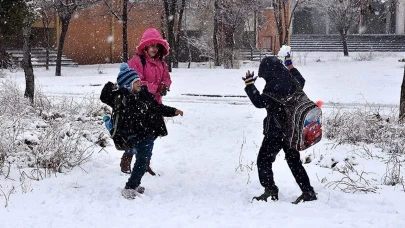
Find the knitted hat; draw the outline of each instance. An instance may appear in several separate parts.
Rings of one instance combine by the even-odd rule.
[[[126,63],[122,63],[120,67],[120,71],[117,78],[117,82],[119,87],[123,87],[128,86],[136,80],[140,80],[139,76],[138,75],[133,69],[129,68],[128,64]]]

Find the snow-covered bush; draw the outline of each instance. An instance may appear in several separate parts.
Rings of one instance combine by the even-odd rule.
[[[356,61],[371,61],[375,59],[375,54],[372,52],[368,52],[366,53],[357,53],[359,54],[355,57],[353,57],[353,60]]]
[[[63,172],[64,169],[68,169],[79,165],[84,162],[90,157],[94,150],[94,146],[106,141],[108,137],[105,133],[102,118],[102,114],[109,111],[103,106],[92,96],[86,97],[79,101],[72,98],[63,98],[62,100],[50,99],[43,95],[40,91],[36,91],[35,105],[31,106],[28,100],[23,97],[23,93],[13,81],[7,80],[0,84],[0,134],[0,164],[7,162],[20,168],[24,168],[28,167],[38,169],[44,169],[56,172]]]
[[[335,106],[332,112],[324,119],[325,133],[325,137],[338,143],[336,144],[349,144],[361,146],[363,144],[372,144],[383,151],[386,156],[378,158],[385,162],[387,170],[382,179],[383,184],[389,185],[404,184],[403,179],[403,171],[402,164],[405,160],[405,125],[399,122],[397,109],[385,110],[367,105],[367,106],[352,109]],[[365,154],[369,158],[377,157],[372,154]],[[387,114],[382,115],[383,111]]]
[[[347,193],[352,193],[361,192],[368,193],[368,192],[372,193],[376,193],[377,191],[377,187],[373,186],[369,180],[367,178],[367,173],[363,171],[360,172],[355,169],[353,165],[348,162],[345,162],[345,165],[343,169],[338,171],[344,176],[339,180],[329,182],[324,186],[329,187],[331,187],[335,189],[339,189],[344,192]]]
[[[400,123],[398,117],[397,110],[393,110],[388,114],[384,116],[380,114],[382,110],[368,106],[362,108],[346,109],[336,106],[329,116],[325,120],[326,129],[325,134],[328,139],[332,139],[340,143],[347,143],[354,144],[362,142],[367,143],[373,143],[378,147],[389,153],[397,153],[405,155],[405,125]]]
[[[6,70],[1,68],[0,69],[0,78],[5,78],[6,76]]]
[[[297,52],[291,57],[293,58],[293,62],[295,62],[299,64],[300,65],[306,65],[307,61],[307,58],[309,53],[307,52]]]

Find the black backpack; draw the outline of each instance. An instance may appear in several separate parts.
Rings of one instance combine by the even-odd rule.
[[[283,141],[291,148],[301,151],[306,149],[320,141],[322,137],[322,111],[314,102],[309,99],[302,89],[299,86],[296,92],[286,97],[282,97],[267,93],[263,94],[283,105],[286,115],[286,119],[283,125]]]
[[[132,148],[129,142],[128,141],[128,136],[122,132],[120,130],[120,121],[122,118],[123,105],[123,101],[124,95],[117,93],[114,97],[114,104],[113,111],[112,115],[113,127],[110,131],[111,137],[117,150],[127,150]]]

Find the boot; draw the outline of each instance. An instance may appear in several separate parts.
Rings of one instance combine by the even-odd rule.
[[[124,198],[129,199],[135,199],[139,194],[143,194],[145,192],[145,188],[141,186],[139,186],[134,189],[129,188],[126,186],[121,192],[124,197]]]
[[[310,201],[318,200],[317,199],[316,193],[312,190],[311,191],[307,191],[302,193],[302,195],[297,198],[294,202],[291,203],[296,204],[297,204],[301,202]]]
[[[121,172],[129,174],[131,173],[131,164],[133,156],[134,155],[131,155],[124,153],[121,159],[120,168],[121,166]]]
[[[278,194],[279,190],[277,186],[275,186],[271,188],[265,188],[265,191],[261,196],[253,197],[252,201],[253,203],[253,200],[262,201],[266,201],[267,203],[267,200],[270,196],[272,201],[278,201]]]
[[[150,160],[148,160],[147,165],[146,173],[147,171],[150,175],[154,176],[157,174],[151,169],[150,164]]]

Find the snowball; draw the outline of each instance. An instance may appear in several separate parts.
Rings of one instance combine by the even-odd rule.
[[[286,54],[291,52],[291,47],[286,45],[283,45],[280,49],[280,50],[277,55],[279,57],[283,57],[287,56],[288,55]]]

